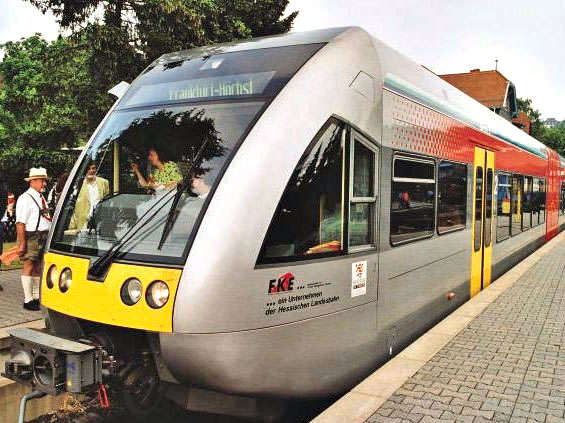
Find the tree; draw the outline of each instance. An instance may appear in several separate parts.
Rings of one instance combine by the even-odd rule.
[[[546,145],[551,148],[558,152],[560,155],[565,157],[565,124],[561,124],[552,128],[544,128],[543,136],[541,141]]]
[[[3,86],[0,92],[0,173],[11,179],[11,186],[21,184],[27,167],[45,165],[53,175],[70,166],[68,161],[72,159],[68,154],[57,152],[62,146],[71,147],[85,143],[92,131],[86,123],[91,119],[90,112],[97,109],[96,93],[92,93],[85,64],[87,58],[83,51],[63,37],[49,44],[37,34],[17,42],[9,42],[4,45],[5,55],[0,65],[0,72],[3,76]]]
[[[102,119],[114,100],[106,91],[122,80],[131,82],[146,66],[163,53],[205,45],[285,32],[291,28],[297,12],[281,18],[289,0],[27,0],[43,12],[51,11],[56,16],[61,27],[69,32],[71,36],[48,43],[38,35],[15,42],[5,43],[5,58],[0,64],[0,72],[5,79],[0,95],[0,172],[13,176],[15,181],[21,181],[25,169],[37,165],[45,165],[55,174],[61,169],[70,167],[69,156],[59,152],[60,148],[83,145]]]
[[[538,140],[542,141],[545,128],[541,119],[541,114],[538,110],[533,108],[532,104],[532,100],[528,98],[525,99],[517,98],[517,102],[518,110],[526,113],[531,122],[531,128],[530,135]]]
[[[44,12],[51,11],[58,19],[62,28],[71,30],[73,34],[80,34],[94,24],[106,26],[113,33],[113,38],[123,44],[125,41],[141,54],[145,62],[149,62],[164,53],[211,44],[231,41],[253,37],[277,34],[289,31],[298,12],[294,12],[283,18],[289,0],[102,0],[27,0]],[[102,15],[96,18],[96,11],[103,11]]]

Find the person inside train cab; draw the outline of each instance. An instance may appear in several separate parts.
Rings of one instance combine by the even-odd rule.
[[[201,199],[205,199],[207,196],[210,190],[210,186],[206,183],[205,177],[201,175],[199,176],[195,176],[192,178],[192,182],[191,189],[194,194],[196,194],[197,197]]]
[[[108,180],[97,175],[97,166],[95,162],[91,161],[87,167],[85,177],[78,195],[75,208],[69,225],[69,229],[74,229],[81,230],[86,229],[88,221],[92,215],[98,203],[110,193]]]
[[[132,163],[131,166],[132,170],[137,178],[140,186],[144,188],[148,188],[156,191],[174,187],[176,184],[182,180],[182,175],[178,165],[173,161],[166,158],[162,152],[158,152],[155,147],[150,147],[148,151],[147,158],[154,170],[153,170],[146,179],[141,172],[137,163]]]

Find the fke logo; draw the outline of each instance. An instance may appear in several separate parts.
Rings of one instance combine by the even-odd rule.
[[[293,285],[295,277],[291,272],[288,272],[276,279],[270,279],[269,284],[268,293],[271,294],[292,291],[293,289]]]

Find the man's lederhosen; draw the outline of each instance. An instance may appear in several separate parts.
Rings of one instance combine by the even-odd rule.
[[[27,193],[39,209],[38,218],[35,231],[26,231],[26,239],[27,243],[26,252],[22,259],[36,262],[41,260],[44,250],[47,238],[48,232],[47,230],[43,231],[38,230],[40,222],[42,216],[49,220],[48,210],[44,210],[36,201],[31,194]]]

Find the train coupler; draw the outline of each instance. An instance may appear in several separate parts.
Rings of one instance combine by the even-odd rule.
[[[11,337],[10,359],[6,361],[3,376],[23,385],[31,386],[34,390],[48,394],[57,395],[64,392],[75,393],[83,393],[99,386],[102,382],[102,367],[101,350],[94,345],[69,340],[28,328],[16,328],[8,332]]]

